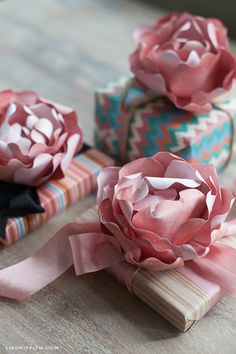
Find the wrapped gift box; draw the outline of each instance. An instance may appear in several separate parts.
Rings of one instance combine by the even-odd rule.
[[[234,124],[236,117],[236,99],[232,93],[224,96],[214,103],[213,108],[209,114],[194,114],[177,108],[170,102],[166,99],[149,97],[141,87],[134,83],[130,84],[130,77],[125,77],[116,82],[110,84],[103,89],[99,89],[96,93],[96,124],[95,137],[96,147],[104,151],[109,151],[112,156],[118,160],[124,162],[131,161],[138,158],[146,156],[151,156],[160,151],[169,151],[191,162],[214,163],[218,171],[222,169],[228,161],[234,147]]]
[[[214,305],[218,301],[224,296],[224,292],[220,286],[215,284],[199,275],[186,265],[181,270],[170,270],[159,272],[150,271],[142,269],[135,273],[132,282],[132,292],[148,305],[161,315],[179,330],[184,332],[189,329],[192,325],[203,317]],[[121,283],[126,286],[126,276],[133,271],[133,266],[124,262],[106,269],[107,271]],[[97,219],[97,213],[96,206],[78,217],[78,219],[84,221]],[[236,249],[236,239],[233,237],[226,237],[223,242]],[[120,277],[122,273],[124,276]]]
[[[37,188],[37,190],[41,204],[46,209],[44,213],[33,214],[22,217],[12,218],[9,219],[6,227],[5,237],[0,237],[0,248],[6,247],[25,237],[29,233],[43,224],[57,213],[64,210],[95,190],[96,186],[97,175],[102,168],[113,165],[114,161],[108,156],[94,148],[84,145],[84,146],[79,154],[75,156],[69,168],[65,178],[57,180],[52,179]]]

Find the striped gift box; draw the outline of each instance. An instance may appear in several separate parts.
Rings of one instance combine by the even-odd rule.
[[[224,292],[219,285],[215,284],[195,273],[186,266],[178,270],[170,270],[159,272],[150,271],[142,269],[135,273],[132,282],[132,292],[155,311],[165,318],[169,322],[178,329],[183,332],[189,329],[195,323],[199,320],[224,296]],[[124,286],[125,275],[129,273],[131,266],[127,263],[123,263],[113,266],[107,269],[108,273],[110,274]],[[95,206],[79,216],[78,220],[84,221],[89,220],[97,220],[97,208]],[[223,242],[231,247],[236,248],[236,242],[235,237],[225,237]],[[120,274],[124,273],[124,279],[121,279]]]
[[[45,209],[45,213],[34,214],[23,217],[12,218],[8,220],[5,238],[0,238],[0,246],[1,248],[9,246],[14,243],[23,238],[32,231],[48,221],[47,220],[59,212],[64,210],[95,190],[97,175],[102,168],[113,165],[114,161],[109,157],[96,149],[84,146],[82,150],[73,160],[65,178],[58,180],[51,179],[46,183],[38,187],[37,191],[42,205]]]

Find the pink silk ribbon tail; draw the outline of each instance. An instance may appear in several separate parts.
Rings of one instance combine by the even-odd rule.
[[[101,233],[99,222],[86,222],[82,223],[74,222],[65,226],[32,256],[16,264],[0,270],[0,296],[16,300],[23,300],[29,297],[50,283],[65,272],[68,268],[74,264],[77,275],[100,270],[125,260],[123,254],[115,247],[109,236]]]
[[[189,267],[195,272],[199,274],[205,278],[221,286],[225,290],[236,295],[236,250],[229,246],[223,244],[218,242],[210,247],[209,253],[205,256],[192,261],[187,262]]]
[[[130,290],[132,280],[138,268],[132,266],[129,272],[125,272],[122,265],[125,259],[115,238],[101,232],[99,221],[82,223],[74,222],[66,225],[41,248],[33,255],[27,259],[15,265],[6,268],[0,271],[0,296],[16,300],[23,300],[29,297],[53,281],[67,270],[73,263],[77,275],[93,272],[108,268],[116,275],[117,279],[121,279]],[[191,261],[187,261],[188,266],[200,275],[219,285],[227,291],[236,294],[236,250],[219,242],[211,245],[209,253],[204,257]],[[234,231],[234,227],[233,229],[227,231]]]
[[[224,236],[235,236],[236,234],[236,218],[235,218],[230,221],[224,222],[221,227],[224,231],[223,230]]]

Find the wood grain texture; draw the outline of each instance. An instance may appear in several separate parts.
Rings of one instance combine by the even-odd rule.
[[[127,57],[132,48],[131,32],[139,22],[152,22],[161,14],[160,10],[150,3],[136,0],[99,0],[33,0],[28,2],[21,0],[6,0],[0,2],[0,31],[1,35],[0,64],[0,89],[11,88],[20,89],[32,88],[39,91],[41,95],[74,107],[78,111],[85,133],[85,137],[88,142],[92,142],[93,118],[93,93],[95,88],[126,73],[128,69]],[[236,300],[228,296],[219,303],[187,333],[181,334],[151,309],[135,297],[131,295],[104,272],[76,278],[72,268],[57,280],[27,301],[19,304],[4,300],[0,302],[0,353],[7,353],[5,345],[55,345],[59,347],[54,353],[92,353],[96,354],[157,353],[163,354],[172,353],[236,353]],[[25,258],[41,245],[66,222],[75,218],[82,212],[93,205],[95,200],[94,196],[90,196],[66,212],[57,216],[27,238],[0,253],[0,268],[4,267]],[[229,184],[234,173],[235,165],[231,164],[223,179]],[[24,353],[24,350],[11,352]]]

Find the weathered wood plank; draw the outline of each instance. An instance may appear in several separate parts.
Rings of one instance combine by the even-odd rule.
[[[92,142],[93,116],[93,92],[95,88],[127,72],[128,68],[127,58],[132,48],[131,32],[139,22],[152,22],[161,14],[160,10],[150,3],[144,1],[126,0],[115,1],[103,0],[43,0],[37,1],[10,0],[0,2],[0,32],[1,36],[0,63],[0,89],[13,88],[17,89],[34,88],[42,95],[76,108],[80,116],[87,141]],[[6,345],[55,345],[60,347],[55,353],[164,353],[236,353],[236,301],[231,297],[226,297],[204,318],[187,333],[181,334],[153,311],[135,297],[131,295],[104,272],[76,278],[72,269],[52,284],[41,291],[28,301],[18,304],[6,300],[0,302],[0,352],[4,354]],[[28,256],[65,223],[94,204],[94,196],[90,196],[64,213],[54,218],[26,239],[0,253],[0,268],[12,264]],[[234,174],[233,164],[224,178],[228,183]]]

